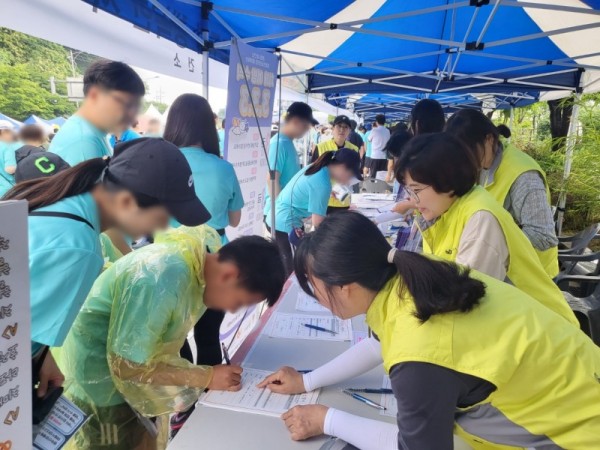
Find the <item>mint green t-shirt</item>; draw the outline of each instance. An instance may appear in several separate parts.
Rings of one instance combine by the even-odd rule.
[[[288,233],[295,227],[301,227],[303,219],[307,218],[314,214],[325,216],[327,212],[327,209],[332,187],[330,177],[329,170],[326,166],[313,175],[305,175],[306,170],[311,166],[309,165],[295,175],[281,192],[276,201],[276,230]]]
[[[36,211],[60,212],[73,214],[87,220],[93,226],[93,230],[88,224],[70,218],[30,216],[28,220],[31,310],[32,352],[36,353],[43,344],[51,346],[61,346],[97,276],[99,275],[104,262],[99,239],[100,229],[100,221],[97,207],[91,193],[79,195],[67,198],[49,206],[37,209]]]
[[[4,170],[9,167],[15,167],[16,164],[15,150],[23,144],[12,143],[0,142],[0,198],[15,184],[14,176]]]
[[[244,201],[239,182],[232,164],[197,147],[182,147],[181,150],[189,164],[194,178],[194,185],[196,194],[210,213],[212,218],[206,224],[216,230],[227,228],[229,224],[229,211],[240,211],[244,205]],[[176,227],[180,225],[175,219],[171,219],[171,226]]]
[[[372,148],[372,144],[369,138],[371,134],[371,130],[370,130],[365,133],[365,137],[364,141],[366,144],[366,148],[365,157],[371,157]]]
[[[107,138],[107,134],[99,129],[82,117],[78,115],[72,115],[60,129],[50,144],[49,151],[58,155],[62,158],[69,164],[73,166],[90,159],[112,155],[112,150]]]
[[[280,173],[280,185],[282,190],[298,172],[301,168],[299,158],[294,145],[293,140],[283,134],[277,134],[270,139],[269,154],[269,167]],[[268,185],[265,191],[265,204],[263,212],[265,216],[269,216],[271,209],[271,200]],[[279,153],[277,156],[277,138],[279,136]],[[267,217],[267,223],[270,223],[270,218]]]

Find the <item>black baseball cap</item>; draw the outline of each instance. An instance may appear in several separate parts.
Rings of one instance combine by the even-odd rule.
[[[36,151],[38,152],[33,152],[18,161],[16,170],[14,176],[17,183],[28,180],[51,176],[70,167],[70,165],[59,156],[54,153],[46,151]]]
[[[319,123],[313,116],[313,112],[311,107],[307,104],[303,102],[293,102],[289,107],[287,111],[287,118],[296,117],[308,121],[313,125],[317,125]]]
[[[351,120],[348,116],[344,115],[340,115],[336,117],[333,122],[333,126],[340,124],[345,124],[349,127],[351,128],[352,127]]]
[[[335,152],[334,161],[341,163],[353,171],[354,175],[357,179],[362,181],[363,179],[360,166],[361,160],[359,153],[357,151],[346,148],[341,148]]]
[[[105,175],[107,179],[135,192],[153,198],[166,207],[170,214],[180,223],[187,226],[196,226],[207,222],[212,216],[198,198],[195,191],[192,171],[185,157],[177,146],[160,138],[154,138],[146,137],[119,143],[115,146],[114,155],[110,161]]]

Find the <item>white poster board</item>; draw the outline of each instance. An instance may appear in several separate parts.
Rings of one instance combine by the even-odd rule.
[[[0,449],[32,449],[32,405],[30,319],[29,279],[27,225],[28,210],[26,201],[0,202]]]

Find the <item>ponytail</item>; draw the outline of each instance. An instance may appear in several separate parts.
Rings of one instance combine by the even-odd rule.
[[[501,124],[496,127],[497,129],[498,134],[502,136],[507,139],[511,137],[511,131],[509,127],[503,124]]]
[[[18,183],[4,195],[3,200],[28,200],[29,211],[56,203],[62,199],[82,194],[91,191],[99,180],[104,170],[108,165],[108,159],[97,158],[86,161],[49,177],[34,179]]]
[[[314,174],[318,172],[323,168],[327,166],[332,162],[335,157],[336,153],[335,151],[328,151],[319,156],[319,158],[312,164],[311,164],[305,172],[305,175],[309,176]]]
[[[340,212],[325,219],[316,231],[304,237],[295,254],[294,264],[296,276],[303,291],[314,297],[309,278],[316,277],[328,287],[341,286],[356,283],[371,291],[378,292],[394,277],[400,276],[400,297],[407,292],[412,298],[416,308],[415,316],[423,323],[433,315],[456,311],[468,312],[478,305],[485,293],[485,285],[480,281],[469,277],[470,270],[452,263],[437,261],[413,252],[399,251],[391,252],[389,244],[375,224],[361,214],[354,212]]]
[[[481,299],[485,294],[485,285],[481,281],[471,278],[469,269],[453,263],[433,260],[417,253],[406,251],[397,251],[393,258],[393,264],[402,280],[400,296],[408,292],[414,301],[416,310],[415,315],[421,322],[425,322],[433,315],[457,311],[468,312],[478,305]]]

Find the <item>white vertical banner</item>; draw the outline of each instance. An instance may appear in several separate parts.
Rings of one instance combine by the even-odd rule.
[[[228,227],[227,236],[231,239],[243,235],[262,235],[264,195],[268,171],[268,167],[263,146],[268,150],[278,66],[278,59],[276,55],[234,40],[231,46],[228,87],[228,96],[225,125],[224,158],[234,166],[241,188],[245,202],[240,225],[235,228]]]
[[[32,398],[30,311],[27,223],[28,213],[27,202],[23,201],[0,202],[0,449],[32,449]]]

